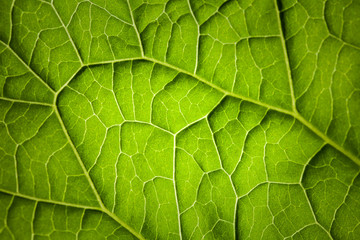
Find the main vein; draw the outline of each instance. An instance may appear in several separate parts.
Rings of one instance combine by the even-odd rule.
[[[330,145],[342,153],[358,165],[360,166],[360,159],[352,153],[331,139],[312,124],[301,115],[296,109],[291,111],[283,108],[274,106],[257,100],[228,91],[197,75],[167,63],[148,57],[144,57],[145,60],[151,61],[173,69],[177,71],[188,75],[198,80],[225,94],[225,95],[244,100],[272,110],[292,116],[304,125],[319,137],[326,143]]]

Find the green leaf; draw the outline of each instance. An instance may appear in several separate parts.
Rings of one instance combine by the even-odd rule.
[[[148,0],[64,0],[0,0],[0,239],[293,239],[360,239],[360,30],[360,0]]]

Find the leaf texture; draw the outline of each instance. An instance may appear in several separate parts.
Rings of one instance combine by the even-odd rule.
[[[142,0],[0,0],[0,179],[0,239],[295,239],[360,239],[360,49],[360,1],[354,0]]]

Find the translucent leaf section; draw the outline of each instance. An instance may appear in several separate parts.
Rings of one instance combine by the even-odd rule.
[[[0,239],[160,239],[309,239],[360,240],[360,87],[359,83],[360,63],[360,0],[128,0],[0,0]]]
[[[106,3],[102,1],[96,1],[92,2],[88,1],[81,2],[73,1],[67,3],[74,7],[71,9],[64,9],[64,4],[57,3],[61,16],[67,24],[68,29],[75,46],[77,47],[81,57],[85,63],[95,63],[99,62],[140,56],[139,40],[136,31],[129,17],[128,5],[122,1],[106,1]],[[114,14],[115,9],[117,9],[116,13]]]
[[[9,45],[23,61],[27,64],[51,86],[55,90],[59,89],[80,67],[80,60],[64,25],[60,20],[56,11],[50,3],[46,2],[16,0],[12,8],[12,19],[11,23],[12,33],[12,37]]]
[[[26,65],[17,57],[15,53],[11,50],[4,44],[0,43],[0,96],[3,97],[13,99],[18,99],[37,102],[52,103],[54,98],[54,95],[52,91],[41,79],[28,69]]]
[[[311,212],[310,206],[301,187],[294,185],[264,184],[250,193],[249,195],[240,199],[238,203],[238,233],[241,238],[248,239],[260,239],[264,238],[277,239],[282,239],[295,236],[300,233],[305,232],[304,226],[312,226],[314,223],[314,218]],[[321,228],[314,224],[312,231],[312,235],[320,235],[324,239],[329,239],[325,232]]]
[[[61,113],[64,117],[64,123],[87,169],[92,168],[96,163],[103,144],[105,140],[108,128],[121,124],[124,120],[119,109],[114,95],[112,89],[112,65],[102,65],[85,69],[79,74],[75,78],[59,95],[58,104]]]
[[[112,219],[105,214],[98,211],[77,208],[28,200],[0,193],[0,197],[2,201],[0,208],[3,212],[7,212],[6,216],[2,219],[4,224],[0,226],[1,231],[0,236],[4,239],[29,239],[33,238],[38,239],[83,239],[130,239],[135,239],[127,230],[121,227]]]
[[[180,75],[174,79],[174,81],[165,86],[163,91],[160,92],[155,98],[153,104],[154,113],[153,114],[153,121],[154,123],[171,131],[176,132],[193,122],[207,115],[208,112],[211,111],[222,98],[222,94],[203,83],[197,81],[189,76],[184,75]]]
[[[194,7],[197,18],[200,25],[200,33],[198,47],[198,68],[196,73],[200,76],[228,91],[278,106],[285,108],[290,108],[290,92],[286,70],[286,61],[281,44],[279,33],[280,33],[275,8],[274,1],[228,1],[218,6],[218,10],[210,10],[210,6],[218,5],[220,1],[215,1],[211,4],[203,4],[193,2]],[[204,15],[209,17],[204,19]]]
[[[303,1],[286,8],[282,13],[285,35],[294,86],[294,91],[299,112],[308,120],[344,148],[359,156],[360,142],[360,131],[359,124],[360,114],[359,107],[360,99],[359,88],[360,52],[359,43],[355,41],[357,34],[356,27],[359,23],[359,17],[352,14],[359,13],[359,3],[355,1],[336,1],[320,2]]]
[[[177,1],[153,1],[155,3],[138,1],[130,1],[131,8],[134,16],[135,22],[138,27],[144,49],[145,55],[162,61],[166,61],[193,73],[196,68],[197,60],[197,40],[199,32],[198,27],[187,1],[175,0]]]
[[[145,61],[132,61],[130,62],[122,62],[114,64],[114,91],[120,107],[125,118],[129,120],[135,120],[147,122],[151,122],[154,110],[153,103],[155,96],[161,92],[167,84],[174,80],[178,72],[158,64],[154,64],[153,62]]]
[[[1,100],[0,105],[5,114],[2,116],[1,129],[2,135],[6,140],[0,144],[2,151],[1,172],[2,177],[1,188],[13,192],[19,191],[22,194],[38,198],[94,206],[98,205],[97,201],[91,188],[85,177],[83,172],[68,142],[56,117],[51,108],[37,105],[18,103],[11,103]]]
[[[357,180],[355,179],[358,175],[360,169],[355,164],[346,161],[344,157],[330,148],[324,148],[315,156],[306,168],[304,175],[303,183],[311,202],[316,210],[315,214],[316,214],[319,221],[326,229],[330,229],[336,235],[348,234],[350,232],[340,233],[338,223],[343,221],[344,214],[341,217],[341,212],[349,208],[341,206],[346,202],[355,197],[356,191],[350,189],[356,189]],[[349,207],[352,205],[351,202]]]
[[[115,185],[116,190],[114,212],[126,220],[136,230],[148,238],[168,238],[175,239],[179,237],[177,205],[174,190],[174,183],[172,178],[173,170],[173,137],[168,133],[146,124],[135,123],[129,122],[122,125],[120,134],[121,140],[121,152],[117,158],[114,166],[117,178]]]

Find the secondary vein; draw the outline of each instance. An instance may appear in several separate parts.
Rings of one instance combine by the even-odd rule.
[[[139,239],[144,239],[144,237],[133,229],[133,228],[128,225],[116,215],[108,210],[103,203],[101,198],[98,192],[97,191],[95,186],[83,162],[82,161],[80,156],[77,150],[70,137],[60,115],[59,111],[57,107],[55,107],[55,112],[60,124],[67,139],[77,159],[83,171],[85,176],[89,183],[99,204],[101,211],[102,211],[107,214],[121,225],[131,233]]]
[[[55,90],[51,88],[49,84],[43,79],[28,65],[25,62],[9,45],[5,43],[1,40],[0,39],[0,43],[8,49],[28,70],[31,73],[38,79],[39,79],[41,83],[53,93],[55,93]]]
[[[325,142],[333,147],[342,153],[358,165],[360,166],[360,159],[352,153],[331,139],[312,124],[296,111],[292,111],[271,105],[248,97],[233,93],[221,88],[205,79],[197,75],[167,63],[148,57],[144,57],[145,60],[151,61],[173,69],[193,77],[198,80],[225,94],[225,95],[244,100],[272,110],[292,116],[304,125],[313,132]]]
[[[274,0],[275,8],[277,12],[277,19],[279,30],[281,43],[282,45],[283,53],[285,61],[286,68],[289,82],[289,85],[292,102],[292,108],[294,112],[297,112],[296,105],[296,100],[294,92],[292,75],[291,74],[290,61],[287,53],[287,49],[284,34],[282,29],[282,25],[281,23],[279,7],[278,8],[277,0]]]
[[[102,211],[102,209],[98,207],[89,206],[78,204],[76,204],[64,202],[48,199],[36,198],[38,197],[31,196],[17,192],[13,192],[8,190],[0,189],[0,192],[17,197],[18,197],[34,201],[39,202],[54,204],[64,206],[78,208],[86,209],[90,209],[95,210]]]

